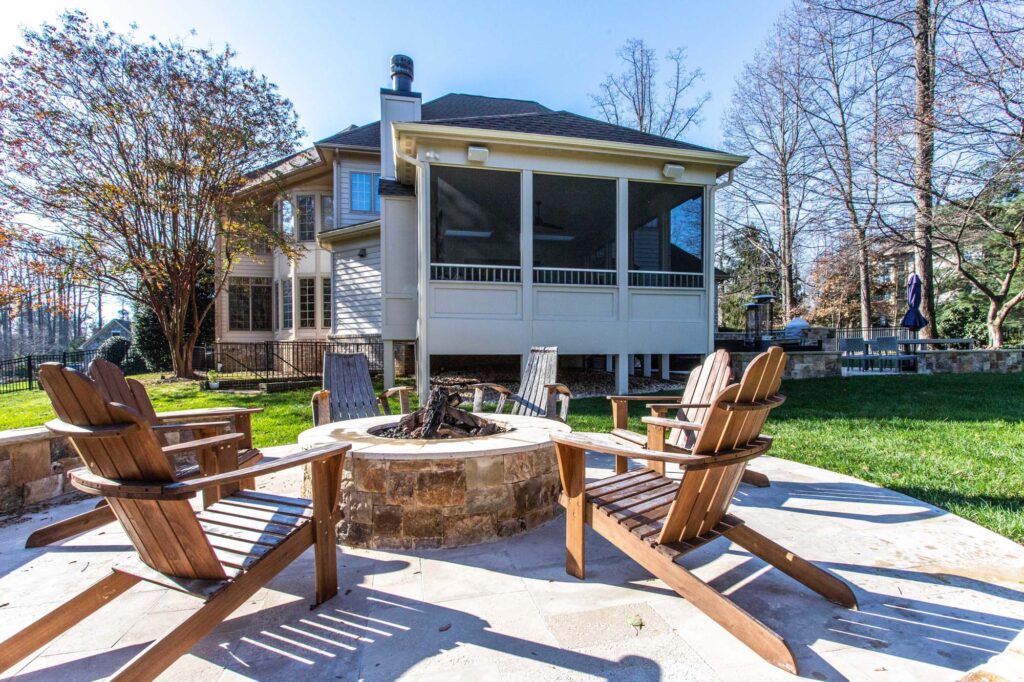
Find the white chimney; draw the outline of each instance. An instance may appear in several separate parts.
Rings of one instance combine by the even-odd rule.
[[[413,76],[413,60],[408,56],[397,54],[391,58],[392,89],[382,88],[380,92],[381,102],[381,123],[380,127],[381,143],[381,178],[395,179],[396,173],[391,123],[421,120],[421,94],[411,91]]]

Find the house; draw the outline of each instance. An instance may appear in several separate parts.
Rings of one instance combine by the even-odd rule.
[[[426,390],[432,355],[524,355],[532,345],[557,345],[562,355],[603,356],[616,373],[617,390],[625,391],[635,355],[667,374],[669,354],[705,354],[712,348],[714,328],[714,196],[746,158],[551,109],[536,102],[451,93],[427,102],[412,89],[413,61],[399,54],[391,60],[392,85],[380,90],[381,121],[343,130],[261,172],[252,192],[274,179],[280,225],[305,248],[301,256],[290,261],[279,253],[245,260],[234,267],[217,307],[218,342],[318,339],[381,336],[387,358],[399,344],[414,344],[418,386]]]
[[[78,350],[85,351],[95,351],[108,339],[114,337],[122,337],[129,340],[131,339],[131,324],[127,319],[118,317],[110,320],[88,337]]]

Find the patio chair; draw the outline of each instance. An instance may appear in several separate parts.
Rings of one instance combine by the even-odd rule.
[[[5,670],[43,646],[142,580],[201,598],[206,603],[167,634],[148,645],[112,676],[118,680],[153,679],[312,545],[315,549],[315,604],[322,603],[337,594],[337,549],[334,529],[340,518],[340,479],[344,457],[351,445],[341,443],[265,461],[243,470],[179,482],[150,421],[133,408],[107,399],[97,382],[82,373],[51,362],[40,366],[40,380],[59,418],[46,424],[53,432],[68,436],[87,466],[70,472],[73,485],[84,492],[104,496],[138,553],[91,586],[0,644],[0,671]],[[242,481],[303,464],[312,468],[313,500],[270,495],[239,487]],[[197,514],[188,500],[210,486],[232,489],[224,498]],[[221,447],[232,449],[242,435],[230,432],[213,437]]]
[[[651,410],[652,416],[663,417],[672,410],[676,410],[676,420],[685,425],[671,429],[666,439],[666,450],[692,447],[699,429],[707,416],[711,399],[732,380],[731,357],[727,351],[720,349],[706,357],[702,363],[691,371],[679,403],[648,402],[647,407]],[[612,403],[613,425],[611,437],[626,444],[648,447],[648,436],[628,430],[628,400],[651,400],[651,396],[607,396]],[[743,482],[760,487],[767,487],[771,483],[763,473],[747,470],[743,473]],[[625,473],[628,468],[628,458],[616,457],[616,473]],[[778,391],[778,384],[762,386],[765,393]],[[664,463],[657,462],[650,465],[664,475]],[[781,381],[781,366],[777,377]]]
[[[909,354],[905,354],[901,350],[898,337],[892,336],[890,337],[880,337],[875,340],[875,349],[877,353],[876,357],[879,361],[880,367],[887,363],[892,362],[894,371],[898,373],[902,362],[916,360],[916,356]]]
[[[692,447],[669,453],[664,450],[666,431],[680,427],[678,420],[647,416],[649,448],[626,447],[602,434],[553,433],[563,492],[559,501],[566,509],[566,571],[579,579],[585,578],[584,527],[585,523],[772,664],[797,674],[796,660],[785,639],[675,560],[717,538],[725,537],[835,603],[853,609],[858,604],[848,585],[748,527],[742,519],[729,513],[729,506],[748,462],[769,450],[772,440],[759,434],[769,411],[785,400],[779,393],[757,400],[758,388],[779,364],[780,349],[775,348],[756,357],[741,382],[717,392]],[[677,462],[682,470],[682,479],[672,480],[650,466],[586,483],[585,455],[588,451],[647,460],[651,463]]]
[[[194,454],[197,465],[175,464],[177,480],[181,480],[201,475],[207,476],[248,467],[262,460],[262,452],[252,447],[248,416],[261,409],[228,407],[192,410],[159,414],[155,411],[144,386],[137,380],[127,378],[116,364],[97,357],[89,364],[88,373],[106,400],[132,407],[153,427],[158,442],[170,458],[175,459],[186,454]],[[38,529],[28,536],[25,548],[45,546],[115,521],[114,513],[102,499],[96,508]],[[218,434],[231,431],[243,434],[238,445],[229,451],[215,444],[209,444],[209,438]],[[205,507],[218,499],[219,492],[215,487],[202,491]],[[179,442],[171,444],[166,436],[172,433],[179,433]],[[240,430],[234,420],[244,417],[244,428]],[[193,421],[170,423],[184,416]],[[254,481],[246,481],[251,488]]]
[[[567,416],[572,393],[564,384],[557,383],[557,347],[532,347],[523,370],[518,393],[514,394],[506,387],[492,383],[477,383],[470,386],[474,391],[473,412],[482,412],[485,390],[492,390],[499,394],[494,413],[501,413],[507,400],[513,400],[512,415],[539,416],[564,422]],[[557,409],[560,401],[561,409]]]
[[[314,426],[338,421],[391,414],[389,399],[392,395],[399,395],[401,415],[409,412],[409,394],[411,387],[392,387],[375,396],[367,357],[363,354],[346,354],[325,352],[323,366],[323,389],[312,394],[311,404]]]

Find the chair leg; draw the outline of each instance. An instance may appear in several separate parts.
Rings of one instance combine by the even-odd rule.
[[[781,546],[745,525],[739,525],[724,533],[728,538],[832,602],[847,608],[856,609],[858,605],[854,594],[846,583]]]
[[[742,482],[757,487],[770,487],[770,480],[767,475],[760,472],[754,471],[748,468],[744,472],[742,478]]]
[[[337,563],[337,537],[335,533],[335,524],[338,519],[332,504],[336,498],[335,491],[331,489],[332,482],[336,490],[340,482],[330,469],[332,460],[323,460],[310,464],[313,507],[315,573],[315,606],[321,604],[334,596],[338,590]]]
[[[104,503],[103,505],[36,530],[26,539],[25,548],[31,548],[45,546],[105,525],[116,520],[115,516],[111,508]]]
[[[777,633],[686,569],[633,534],[614,519],[602,513],[588,510],[588,517],[595,530],[675,591],[773,665],[794,674],[798,674],[796,659],[785,640]]]
[[[112,572],[88,588],[46,615],[18,632],[0,644],[0,671],[6,670],[60,635],[139,582],[140,578],[115,571]]]

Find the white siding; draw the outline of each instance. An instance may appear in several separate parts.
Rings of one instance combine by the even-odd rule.
[[[347,245],[334,251],[332,255],[334,275],[334,308],[335,336],[345,336],[376,335],[381,333],[381,263],[379,241],[360,245]],[[359,257],[360,249],[365,249],[365,256]]]
[[[345,226],[363,222],[377,218],[379,214],[375,212],[352,212],[351,207],[351,172],[374,173],[380,174],[380,163],[378,158],[368,157],[342,157],[339,162],[340,172],[336,177],[335,199],[339,202],[338,210],[340,217],[341,225]]]

